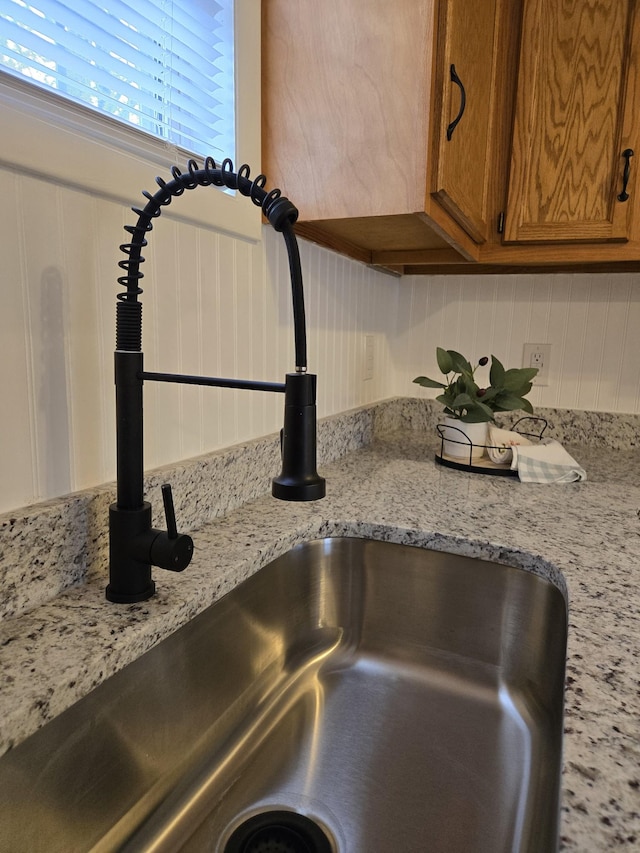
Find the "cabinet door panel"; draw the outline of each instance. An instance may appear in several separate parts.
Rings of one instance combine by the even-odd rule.
[[[628,239],[632,204],[619,201],[624,164],[622,150],[634,146],[630,136],[634,122],[636,57],[632,42],[635,0],[525,0],[504,241],[603,241]],[[632,160],[632,181],[636,169]]]
[[[434,164],[431,193],[477,243],[484,242],[488,237],[487,204],[495,93],[497,82],[495,78],[499,7],[501,0],[484,0],[480,3],[463,0],[441,0],[439,9],[438,38],[434,92],[434,111],[436,123],[434,131]],[[462,85],[465,93],[466,104],[459,122],[448,136],[447,130],[459,114],[463,96]],[[461,84],[452,80],[452,66]]]
[[[269,178],[285,181],[281,188],[299,208],[303,221],[413,213],[424,209],[430,83],[433,37],[433,0],[319,0],[265,0],[262,5],[263,33],[262,65],[264,137]]]

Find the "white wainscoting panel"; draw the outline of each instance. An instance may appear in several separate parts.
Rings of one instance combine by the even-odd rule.
[[[458,350],[475,363],[481,356],[494,354],[508,367],[521,367],[524,343],[548,343],[552,346],[548,387],[534,387],[530,395],[533,405],[590,410],[636,413],[640,411],[640,273],[590,274],[406,277],[400,289],[397,329],[392,347],[395,369],[395,393],[434,397],[437,393],[413,385],[412,380],[419,374],[441,379],[435,357],[436,346]],[[482,369],[476,376],[483,378]]]
[[[118,263],[124,256],[117,247],[128,238],[123,225],[135,223],[135,215],[117,203],[41,179],[0,169],[0,191],[5,202],[0,213],[2,308],[0,314],[3,416],[0,445],[0,512],[115,479],[115,418],[113,370]],[[186,223],[166,213],[154,222],[143,264],[143,348],[147,370],[281,381],[295,366],[288,262],[283,237],[264,225],[261,243],[249,242]],[[310,371],[318,374],[318,409],[321,417],[393,394],[393,364],[388,350],[398,297],[398,281],[308,243],[300,244],[305,286]],[[283,395],[149,383],[145,387],[145,467],[151,468],[279,430],[282,424]],[[376,365],[374,380],[363,381],[364,334],[375,335]],[[188,204],[188,197],[171,202],[176,207]]]
[[[624,412],[640,412],[640,278],[639,274],[392,277],[301,240],[307,318],[309,370],[318,374],[318,412],[321,417],[391,396],[430,394],[411,383],[416,374],[436,375],[435,346],[458,349],[472,359],[494,353],[508,366],[520,366],[524,342],[552,344],[549,387],[533,389],[530,400],[537,405]],[[0,431],[0,512],[115,479],[115,447],[113,361],[119,246],[136,216],[117,202],[0,167],[0,234],[1,270],[0,353],[3,410]],[[252,243],[185,222],[168,211],[156,221],[144,253],[143,342],[146,369],[279,381],[295,367],[288,263],[283,237],[264,225],[262,242]],[[281,429],[283,395],[148,383],[145,388],[145,467],[153,468]],[[364,336],[374,336],[374,379],[364,380]],[[174,200],[175,207],[188,205],[188,198]]]

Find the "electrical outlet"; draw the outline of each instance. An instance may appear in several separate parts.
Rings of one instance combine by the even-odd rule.
[[[374,371],[375,337],[373,334],[366,334],[364,338],[364,361],[363,378],[365,381],[374,379]]]
[[[533,367],[538,369],[538,374],[533,378],[532,383],[535,386],[548,386],[551,344],[524,344],[523,353],[523,367]]]

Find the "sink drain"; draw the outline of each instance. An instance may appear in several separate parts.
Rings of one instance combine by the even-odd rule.
[[[326,834],[313,820],[294,812],[282,810],[262,813],[249,818],[234,831],[224,848],[224,853],[332,853],[333,849]]]

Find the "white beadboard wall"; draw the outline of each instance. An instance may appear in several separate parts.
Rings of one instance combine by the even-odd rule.
[[[417,277],[407,278],[399,293],[398,322],[391,349],[396,367],[395,390],[396,395],[436,396],[437,391],[427,391],[411,382],[419,374],[441,379],[435,357],[435,346],[458,350],[475,363],[483,355],[495,354],[506,367],[522,367],[523,343],[550,343],[551,349],[548,386],[534,387],[529,397],[534,406],[631,413],[640,413],[640,273],[583,274],[578,273],[493,276],[430,277],[427,281]],[[481,368],[477,379],[484,378]]]
[[[0,338],[3,413],[0,446],[0,513],[115,479],[115,448],[113,362],[118,263],[124,256],[117,247],[125,240],[124,224],[136,222],[128,207],[35,177],[0,168],[0,239],[2,295]],[[156,223],[144,253],[143,342],[146,369],[278,381],[294,368],[289,273],[283,238],[265,225],[261,244],[254,244],[179,221],[166,212]],[[387,350],[395,321],[398,281],[310,244],[301,244],[308,326],[309,370],[318,374],[318,412],[322,417],[391,395],[393,364]],[[145,390],[145,467],[150,468],[280,430],[282,423],[283,395],[146,383]],[[364,333],[376,335],[378,371],[374,380],[362,381]]]
[[[310,370],[318,374],[318,407],[320,417],[388,397],[426,394],[410,381],[419,373],[436,374],[435,345],[459,349],[472,358],[493,352],[509,366],[521,364],[523,342],[552,343],[550,386],[531,393],[534,405],[627,412],[640,412],[640,275],[599,275],[419,277],[392,278],[308,243],[301,242],[308,326]],[[126,206],[39,178],[0,168],[0,245],[1,267],[0,353],[3,411],[0,432],[0,513],[115,479],[113,357],[118,247],[134,217]],[[281,236],[265,226],[261,244],[253,244],[173,219],[166,212],[156,224],[145,253],[143,346],[147,369],[281,381],[294,362],[287,256]],[[150,384],[145,387],[145,462],[147,469],[273,432],[281,428],[282,395]],[[363,381],[364,334],[375,335],[375,379]]]

